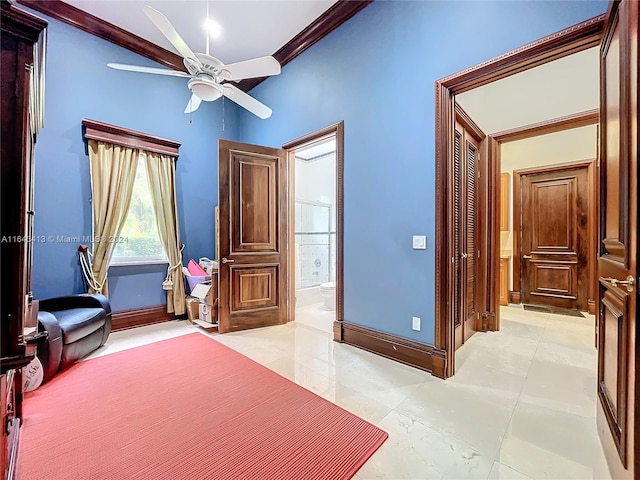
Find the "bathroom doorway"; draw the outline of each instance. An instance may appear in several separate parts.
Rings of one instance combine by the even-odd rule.
[[[329,333],[333,332],[335,322],[342,320],[343,305],[342,272],[342,210],[342,122],[284,145],[289,154],[289,196],[290,220],[289,231],[290,257],[289,266],[290,290],[289,319]]]

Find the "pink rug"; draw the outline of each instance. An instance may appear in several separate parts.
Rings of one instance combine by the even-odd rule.
[[[314,394],[216,341],[198,332],[79,363],[55,377],[53,381],[26,395],[20,445],[19,472],[23,480],[48,479],[196,480],[203,479],[327,480],[351,478],[387,438],[386,432]]]

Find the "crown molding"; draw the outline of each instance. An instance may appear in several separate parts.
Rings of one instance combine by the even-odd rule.
[[[96,36],[175,70],[186,71],[182,57],[123,29],[60,0],[16,0],[19,4]]]
[[[186,71],[181,57],[176,54],[125,30],[79,9],[61,0],[17,0],[18,3],[50,17],[68,24],[175,70]],[[374,0],[339,0],[312,23],[281,48],[273,55],[282,67],[330,33],[372,2]],[[238,88],[246,92],[253,88],[268,77],[245,79],[237,84]]]
[[[339,0],[312,23],[272,55],[280,64],[283,67],[299,55],[326,36],[360,11],[369,5],[374,0]],[[238,88],[247,92],[269,77],[261,77],[259,78],[246,79],[238,82]]]

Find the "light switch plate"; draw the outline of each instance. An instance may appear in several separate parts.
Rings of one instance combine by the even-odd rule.
[[[414,235],[413,238],[413,249],[426,249],[426,236],[424,235]]]
[[[412,317],[412,329],[416,331],[420,331],[421,329],[421,321],[420,317],[414,317],[416,316]]]

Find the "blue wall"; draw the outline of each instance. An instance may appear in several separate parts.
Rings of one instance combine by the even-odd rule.
[[[205,103],[190,117],[182,113],[190,96],[185,79],[132,73],[113,70],[106,66],[107,61],[152,66],[160,66],[126,50],[49,17],[46,84],[45,127],[39,135],[35,154],[36,170],[35,199],[36,207],[35,235],[54,240],[36,244],[34,250],[33,289],[36,297],[41,299],[84,291],[77,253],[78,241],[64,242],[57,237],[81,237],[91,235],[91,213],[89,165],[81,130],[81,119],[88,118],[125,127],[182,142],[177,167],[177,191],[181,239],[186,245],[185,258],[214,257],[214,208],[217,203],[217,138],[238,139],[238,110],[230,101],[225,104],[225,132],[221,132],[222,116],[221,101]],[[164,303],[166,297],[161,288],[166,272],[166,265],[110,268],[110,297],[114,311],[160,305]]]
[[[82,236],[91,234],[90,184],[88,162],[81,133],[81,120],[87,117],[183,142],[177,169],[177,190],[182,241],[187,245],[184,258],[213,257],[213,210],[217,200],[217,139],[222,138],[275,146],[344,119],[345,123],[345,320],[426,343],[433,343],[435,272],[434,116],[433,83],[437,79],[605,11],[607,2],[457,2],[395,2],[377,1],[285,67],[282,74],[264,82],[251,92],[274,109],[272,119],[260,120],[227,101],[225,107],[225,132],[221,132],[221,101],[203,105],[191,118],[181,113],[189,97],[184,79],[121,72],[106,68],[107,61],[155,66],[153,62],[53,19],[49,19],[45,125],[36,146],[36,236]],[[49,241],[35,245],[33,283],[37,299],[83,291],[76,242]],[[161,285],[166,270],[161,266],[111,268],[110,274],[111,300],[115,311],[158,305],[165,301]],[[412,234],[427,234],[427,251],[411,250]],[[422,332],[411,331],[411,315],[423,318]]]
[[[339,121],[345,120],[345,236],[344,240],[345,320],[432,345],[434,336],[435,248],[434,81],[447,75],[604,12],[607,2],[540,2],[377,1],[372,4],[285,67],[280,75],[264,82],[252,91],[275,111],[270,120],[262,121],[240,111],[241,141],[276,146]],[[411,250],[412,234],[427,234],[427,251]],[[422,317],[422,330],[418,333],[411,329],[411,316]]]

